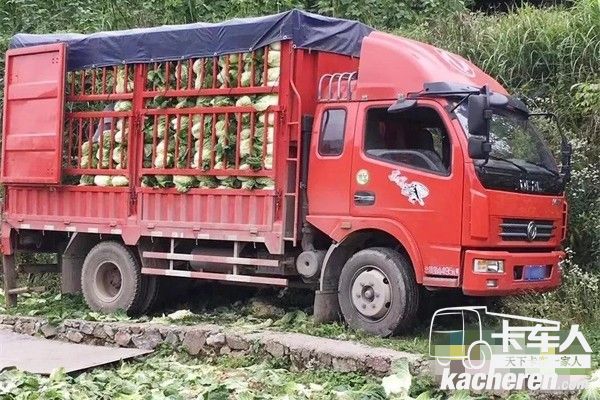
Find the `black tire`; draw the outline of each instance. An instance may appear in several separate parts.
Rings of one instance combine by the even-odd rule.
[[[84,260],[81,279],[83,295],[89,307],[93,310],[105,313],[110,313],[121,309],[131,315],[138,314],[148,292],[142,279],[140,263],[132,251],[122,244],[114,241],[105,241],[94,246]]]
[[[416,282],[411,264],[403,255],[389,248],[375,247],[360,251],[351,257],[344,266],[341,273],[338,286],[338,297],[340,308],[348,326],[354,329],[362,330],[374,335],[385,337],[404,331],[411,327],[416,315],[419,304],[419,288]],[[378,305],[376,309],[379,314],[372,316],[364,314],[370,306],[369,300]],[[382,278],[383,285],[376,283],[374,287],[384,290],[373,290],[372,283],[363,286],[363,279],[367,281]],[[383,297],[390,301],[379,300]],[[366,310],[359,312],[359,307]],[[353,285],[355,292],[363,292],[353,294]]]
[[[159,277],[152,275],[142,275],[141,277],[142,293],[138,302],[128,313],[133,316],[137,316],[146,314],[152,310],[153,310],[156,305],[158,297],[159,281]],[[137,263],[141,266],[143,265],[138,250],[134,248],[129,248],[136,259]]]
[[[154,309],[158,302],[159,296],[159,289],[160,281],[159,277],[150,275],[142,275],[143,294],[139,306],[129,312],[132,314],[139,315],[143,315],[148,313]]]

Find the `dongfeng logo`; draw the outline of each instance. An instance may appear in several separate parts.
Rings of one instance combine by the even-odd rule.
[[[519,188],[521,191],[528,192],[541,192],[542,190],[541,183],[538,181],[534,180],[520,179],[519,182]]]
[[[530,241],[534,241],[537,236],[537,225],[534,221],[530,221],[527,226],[527,239]]]

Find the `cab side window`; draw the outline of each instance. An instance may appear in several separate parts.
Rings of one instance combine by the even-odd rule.
[[[319,147],[318,148],[319,154],[323,156],[338,156],[342,154],[343,150],[345,129],[346,117],[346,109],[328,109],[323,112],[321,123]]]
[[[411,167],[445,175],[450,172],[451,157],[450,139],[442,120],[434,109],[426,107],[417,107],[409,111],[393,114],[387,112],[387,108],[373,108],[368,110],[367,114],[364,145],[364,151],[367,156],[398,164],[404,164]]]

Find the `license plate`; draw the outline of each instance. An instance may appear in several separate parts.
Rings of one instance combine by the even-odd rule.
[[[547,269],[547,265],[527,265],[524,267],[523,280],[533,281],[546,279]]]

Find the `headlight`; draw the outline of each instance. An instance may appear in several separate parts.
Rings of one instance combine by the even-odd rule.
[[[475,259],[473,264],[473,268],[474,272],[481,273],[504,273],[504,264],[503,260],[493,260],[479,259]]]

